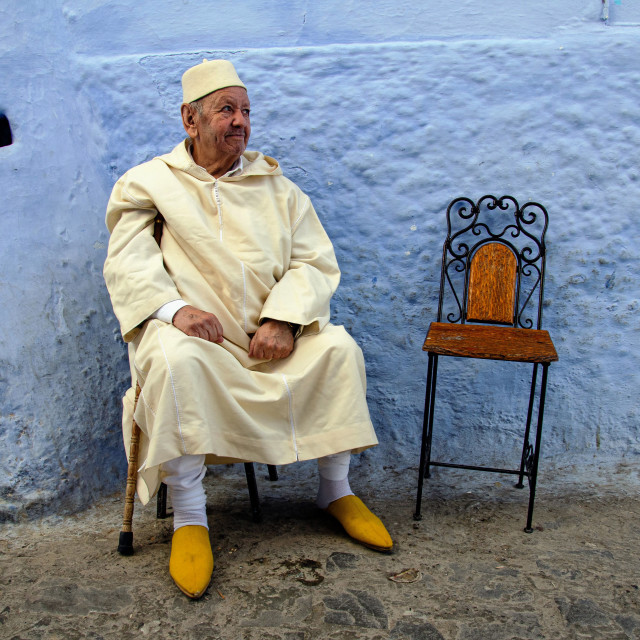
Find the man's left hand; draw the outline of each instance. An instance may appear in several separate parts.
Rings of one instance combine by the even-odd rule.
[[[259,359],[280,359],[288,357],[294,348],[294,338],[292,329],[288,323],[275,320],[266,320],[258,329],[251,340],[248,355],[251,357]]]

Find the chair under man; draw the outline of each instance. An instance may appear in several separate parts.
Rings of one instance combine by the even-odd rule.
[[[455,198],[447,208],[447,234],[443,248],[437,320],[430,325],[423,347],[428,354],[428,364],[415,519],[420,520],[424,478],[430,476],[430,467],[447,467],[518,475],[517,487],[522,489],[525,476],[529,485],[529,501],[525,531],[531,533],[543,423],[548,367],[559,358],[548,332],[541,329],[546,255],[544,240],[548,225],[548,214],[543,205],[529,201],[521,207],[514,197],[485,195],[476,202],[466,197]],[[432,449],[438,363],[440,356],[475,358],[533,364],[533,368],[520,464],[517,469],[432,460]],[[531,429],[538,396],[536,429]],[[542,371],[541,382],[537,384],[539,367]]]

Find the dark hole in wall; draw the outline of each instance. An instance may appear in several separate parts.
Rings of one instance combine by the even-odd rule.
[[[0,113],[0,147],[8,146],[12,144],[12,135],[10,125],[8,120],[4,113]]]

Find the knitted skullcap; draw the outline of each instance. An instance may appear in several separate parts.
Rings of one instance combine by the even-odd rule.
[[[192,67],[185,72],[182,77],[183,99],[183,103],[190,103],[199,99],[213,92],[224,88],[238,86],[246,89],[246,86],[240,80],[232,63],[226,60],[213,60],[209,61],[205,58],[202,63]]]

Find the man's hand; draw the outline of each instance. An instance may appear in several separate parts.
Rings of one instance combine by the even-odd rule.
[[[187,305],[177,311],[172,320],[173,325],[189,336],[198,337],[205,340],[216,343],[223,343],[223,329],[218,319],[214,314],[206,312],[189,305]]]
[[[251,340],[248,355],[251,357],[261,359],[280,359],[288,357],[293,350],[294,342],[293,333],[291,327],[285,322],[274,320],[266,320],[258,329]]]

